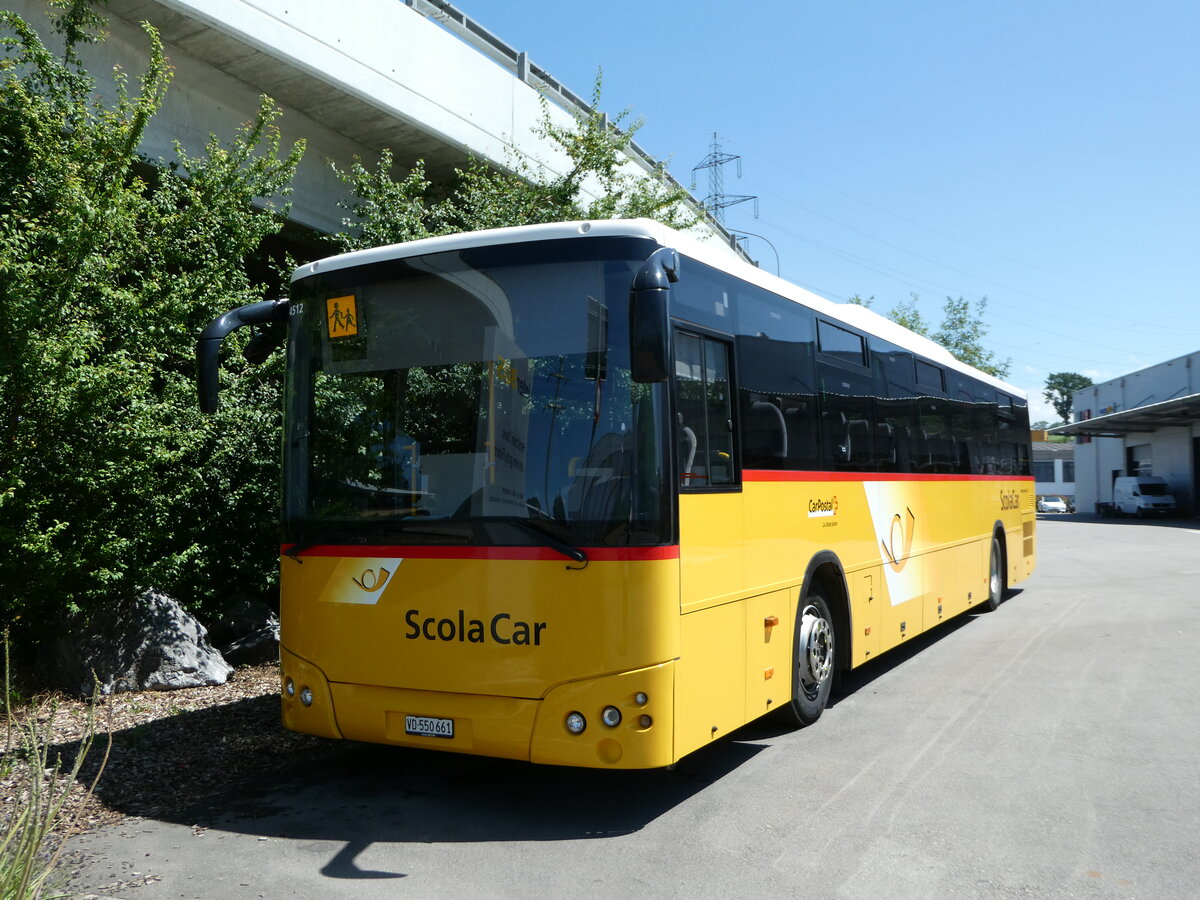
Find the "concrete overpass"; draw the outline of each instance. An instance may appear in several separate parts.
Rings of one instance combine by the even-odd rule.
[[[158,30],[176,74],[161,113],[153,122],[142,149],[150,158],[172,159],[174,139],[193,151],[201,150],[211,132],[226,140],[257,112],[260,93],[269,95],[285,110],[280,126],[287,143],[305,137],[309,146],[291,198],[293,220],[321,232],[337,229],[344,212],[335,204],[346,192],[330,171],[330,161],[344,168],[357,155],[370,165],[383,148],[391,148],[400,167],[424,158],[432,181],[444,181],[472,155],[504,167],[511,153],[555,171],[565,166],[565,158],[531,132],[541,117],[540,95],[547,97],[555,121],[571,124],[570,109],[587,108],[587,103],[528,58],[445,0],[339,0],[334,4],[307,0],[109,0],[110,38],[102,45],[80,51],[103,88],[110,80],[104,73],[116,63],[134,76],[144,68],[147,40],[137,23],[148,20]],[[15,0],[13,8],[45,35],[45,4],[36,0]],[[655,162],[636,145],[628,160],[631,172],[650,172]],[[724,242],[731,240],[720,224],[710,220],[705,230]]]

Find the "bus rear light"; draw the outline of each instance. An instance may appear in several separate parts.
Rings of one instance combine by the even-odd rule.
[[[603,709],[601,717],[604,724],[611,728],[618,726],[622,719],[620,710],[613,706],[608,706]]]
[[[303,687],[300,692],[300,701],[304,707],[309,707],[312,705],[314,697],[312,690],[308,687]]]
[[[581,713],[574,711],[567,715],[565,722],[567,730],[572,734],[582,734],[586,728],[586,719]]]

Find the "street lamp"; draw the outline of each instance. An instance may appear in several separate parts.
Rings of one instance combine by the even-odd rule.
[[[730,229],[730,233],[735,237],[735,240],[740,237],[752,237],[757,238],[767,243],[775,255],[776,261],[776,275],[780,277],[780,258],[777,250],[770,240],[759,234],[748,232],[738,229]]]

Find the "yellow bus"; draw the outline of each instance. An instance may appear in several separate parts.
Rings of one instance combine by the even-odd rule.
[[[820,717],[835,677],[974,607],[992,608],[1035,567],[1035,500],[1026,399],[1019,390],[954,360],[945,350],[860,306],[827,301],[746,264],[728,249],[644,220],[541,225],[447,236],[346,254],[298,268],[290,298],[236,309],[210,324],[198,345],[202,407],[215,410],[220,340],[240,325],[269,325],[246,356],[265,357],[273,331],[286,334],[281,633],[282,715],[287,728],[316,735],[567,765],[616,768],[663,767],[769,712],[800,726]]]

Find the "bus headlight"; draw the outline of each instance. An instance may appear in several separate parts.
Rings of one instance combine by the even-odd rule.
[[[304,707],[309,707],[312,705],[314,697],[312,690],[305,686],[300,692],[300,701]]]
[[[613,706],[606,706],[602,712],[602,720],[605,725],[611,728],[618,726],[621,721],[621,714],[620,710]]]
[[[581,734],[586,728],[586,719],[580,712],[574,711],[567,715],[565,722],[567,730],[572,734]]]
[[[296,688],[294,680],[290,676],[285,679],[284,686],[284,692],[289,699],[293,698],[296,692]]]

